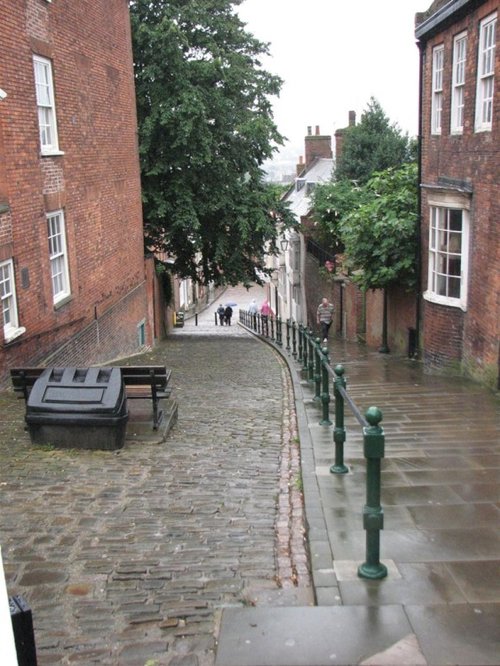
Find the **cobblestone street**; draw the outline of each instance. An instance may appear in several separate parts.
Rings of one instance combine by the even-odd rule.
[[[235,326],[214,337],[176,335],[150,353],[134,358],[135,364],[164,363],[171,369],[174,395],[179,404],[179,421],[162,444],[132,442],[116,452],[63,450],[31,445],[23,428],[24,404],[10,392],[0,394],[1,408],[0,534],[9,595],[21,594],[33,610],[39,664],[121,664],[187,666],[209,666],[214,663],[215,637],[222,607],[254,605],[264,598],[266,605],[312,601],[303,539],[297,438],[293,418],[293,398],[286,368],[275,352]]]

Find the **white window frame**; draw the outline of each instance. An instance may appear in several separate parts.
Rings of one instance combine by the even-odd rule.
[[[38,115],[40,146],[42,155],[47,155],[60,154],[59,148],[53,79],[52,68],[52,64],[50,60],[40,56],[34,55],[33,60],[35,84],[35,91]]]
[[[427,289],[424,294],[424,298],[429,301],[452,307],[457,307],[466,312],[467,306],[469,247],[469,233],[470,223],[469,202],[460,197],[451,196],[429,201],[429,236]],[[436,281],[445,279],[447,286],[451,279],[458,277],[449,268],[449,262],[455,257],[460,257],[460,294],[456,297],[439,293]],[[449,223],[452,212],[461,211],[461,232],[451,229]],[[450,241],[451,237],[461,237],[460,250],[450,247]],[[442,238],[446,238],[446,244],[442,245]],[[438,226],[434,221],[440,222]]]
[[[2,315],[4,339],[7,343],[24,333],[26,329],[19,326],[15,280],[13,259],[4,261],[0,262],[0,297],[2,309]]]
[[[465,93],[466,62],[467,54],[467,32],[462,32],[454,38],[453,49],[453,66],[452,89],[450,124],[450,130],[452,134],[462,134],[464,127]]]
[[[71,292],[67,248],[64,214],[62,210],[47,214],[47,233],[49,249],[49,256],[51,280],[54,306],[59,304],[70,296]]]
[[[479,37],[477,71],[476,109],[475,124],[475,132],[487,131],[491,131],[492,127],[493,112],[494,90],[495,60],[496,38],[496,30],[497,14],[494,13],[481,21],[479,29]]]
[[[431,116],[431,133],[435,135],[440,135],[442,130],[443,89],[444,61],[444,45],[441,44],[433,48],[432,67],[432,93]]]

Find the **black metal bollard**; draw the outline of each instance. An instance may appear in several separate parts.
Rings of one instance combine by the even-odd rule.
[[[346,383],[344,376],[345,371],[342,365],[337,365],[334,370],[336,377],[334,381],[335,417],[335,424],[333,437],[335,445],[335,464],[330,467],[330,472],[336,474],[344,474],[348,472],[348,468],[344,465],[344,444],[346,437],[344,422],[344,398],[340,388],[345,389]]]
[[[297,333],[296,326],[295,322],[293,320],[292,325],[292,355],[295,360],[297,357],[297,351],[296,344],[297,346],[296,333]]]
[[[363,428],[364,448],[364,454],[367,462],[366,487],[366,503],[363,510],[363,524],[366,531],[366,561],[358,567],[358,575],[363,578],[374,579],[380,579],[387,576],[387,567],[380,562],[380,531],[383,527],[383,510],[380,504],[381,486],[381,460],[384,456],[385,441],[384,430],[378,425],[382,420],[382,412],[376,407],[370,407],[364,415],[369,425]]]
[[[9,605],[17,657],[18,666],[37,666],[37,660],[32,615],[31,610],[25,600],[20,596],[9,597]]]
[[[290,351],[290,331],[291,327],[290,323],[290,319],[287,319],[286,322],[286,349],[289,353]]]

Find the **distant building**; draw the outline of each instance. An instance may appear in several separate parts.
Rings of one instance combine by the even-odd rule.
[[[274,294],[271,293],[271,302],[276,313],[285,318],[291,318],[297,322],[306,323],[308,318],[307,312],[308,308],[306,293],[306,257],[307,243],[303,233],[286,232],[287,248],[279,257],[274,286]],[[316,185],[330,181],[333,167],[332,146],[332,137],[328,135],[321,135],[319,126],[316,126],[314,135],[310,126],[305,139],[305,161],[302,155],[296,168],[297,175],[294,182],[282,199],[287,202],[297,222],[306,225],[311,211],[311,195]]]
[[[500,388],[500,154],[499,150],[500,122],[498,31],[497,22],[498,0],[438,0],[424,13],[416,15],[416,36],[420,47],[422,72],[420,113],[422,146],[421,157],[422,283],[423,298],[421,343],[425,364],[429,367],[462,372],[491,386]]]
[[[0,292],[3,316],[0,338],[0,373],[4,379],[9,366],[45,363],[74,365],[100,362],[134,352],[152,343],[151,302],[146,289],[133,65],[128,4],[122,0],[10,0],[0,5],[0,41],[2,48],[0,119]]]

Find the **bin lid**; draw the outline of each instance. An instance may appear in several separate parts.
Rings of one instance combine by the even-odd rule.
[[[77,368],[73,367],[61,368],[54,367],[45,369],[33,386],[27,402],[27,412],[74,413],[115,413],[121,406],[123,399],[123,382],[120,369],[116,367],[98,368]]]

